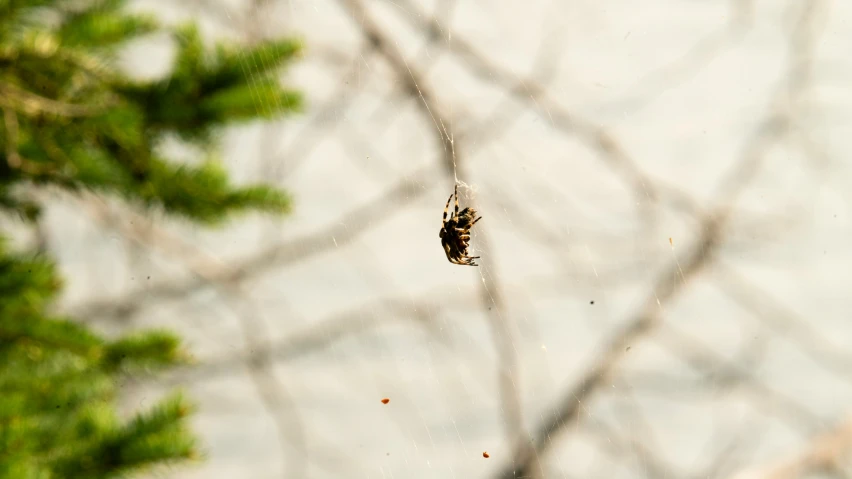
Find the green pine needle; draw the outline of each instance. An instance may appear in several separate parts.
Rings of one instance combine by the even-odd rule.
[[[129,77],[115,65],[116,54],[130,40],[162,29],[153,18],[124,11],[125,0],[0,0],[0,210],[25,222],[35,221],[42,207],[30,193],[33,186],[46,185],[70,191],[88,190],[117,197],[206,225],[220,224],[235,214],[257,211],[279,214],[290,211],[292,200],[286,193],[267,185],[236,186],[217,162],[207,161],[192,167],[162,156],[160,145],[165,137],[181,138],[211,152],[217,131],[243,122],[282,117],[302,109],[302,95],[282,85],[280,76],[303,48],[296,40],[276,40],[249,47],[206,44],[196,27],[188,25],[172,31],[178,49],[174,66],[165,78],[143,81]],[[178,337],[166,331],[141,331],[120,338],[107,338],[77,320],[58,316],[51,311],[62,284],[57,267],[47,258],[13,250],[0,233],[0,479],[99,479],[128,477],[160,464],[197,458],[199,453],[187,419],[193,408],[181,395],[174,395],[123,420],[116,412],[115,403],[122,378],[142,372],[152,372],[190,361]]]
[[[102,359],[103,367],[110,371],[125,367],[161,368],[185,362],[185,356],[180,347],[180,341],[175,335],[166,331],[146,331],[125,337],[106,345]]]

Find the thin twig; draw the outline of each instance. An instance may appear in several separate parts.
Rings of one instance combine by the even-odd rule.
[[[812,433],[815,426],[822,423],[823,418],[813,413],[797,399],[774,390],[755,375],[752,369],[739,358],[733,361],[724,359],[724,357],[705,344],[700,339],[669,326],[657,330],[660,342],[665,348],[705,377],[705,381],[711,384],[714,391],[726,386],[739,386],[753,394],[761,404],[761,410],[772,416],[790,421],[801,432]]]
[[[6,136],[6,162],[11,169],[18,169],[21,165],[21,159],[18,150],[18,141],[19,127],[16,112],[9,108],[3,108]]]
[[[633,434],[621,434],[617,428],[611,426],[605,422],[598,420],[584,428],[594,435],[602,448],[606,449],[612,456],[619,455],[624,463],[630,461],[630,456],[636,456],[637,461],[641,461],[641,465],[645,473],[645,477],[652,478],[680,477],[675,472],[673,467],[656,454],[655,450],[649,447],[647,441],[637,439]]]
[[[803,449],[796,453],[786,454],[777,460],[763,465],[751,467],[732,475],[730,479],[793,479],[806,476],[815,473],[836,471],[843,460],[847,460],[852,450],[852,418],[848,418],[832,430],[813,438]]]
[[[831,342],[805,320],[783,305],[779,299],[773,297],[757,285],[745,278],[732,267],[720,262],[716,268],[719,276],[725,279],[717,282],[719,288],[734,301],[758,318],[761,323],[779,335],[785,335],[800,345],[802,351],[826,369],[844,378],[848,381],[852,381],[852,357],[831,344]]]
[[[71,104],[47,98],[25,90],[6,82],[0,82],[0,107],[13,109],[30,116],[49,114],[66,117],[84,117],[91,116],[105,112],[109,105],[96,106]]]

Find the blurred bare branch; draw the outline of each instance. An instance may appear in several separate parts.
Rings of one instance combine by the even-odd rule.
[[[730,476],[733,479],[793,479],[816,473],[829,473],[836,472],[844,460],[848,460],[852,446],[852,417],[840,423],[832,430],[813,438],[799,451],[785,456],[775,461],[765,464],[748,468]]]
[[[807,321],[783,306],[779,300],[773,297],[752,282],[747,280],[733,268],[721,262],[715,266],[721,278],[725,278],[716,283],[727,295],[756,317],[769,329],[780,335],[795,338],[795,342],[822,367],[844,378],[848,381],[852,381],[852,356],[837,350],[825,336],[809,325]]]

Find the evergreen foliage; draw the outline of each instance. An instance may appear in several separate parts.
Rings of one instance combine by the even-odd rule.
[[[121,197],[130,202],[207,224],[221,223],[228,213],[253,210],[286,212],[291,204],[285,193],[263,186],[240,188],[231,185],[223,169],[210,160],[194,167],[165,159],[159,146],[165,137],[176,137],[209,151],[217,130],[234,123],[272,117],[299,109],[301,96],[280,86],[276,74],[299,53],[299,42],[275,41],[248,48],[205,47],[196,28],[190,25],[171,30],[178,50],[169,76],[155,81],[141,81],[128,77],[115,66],[116,54],[129,40],[164,29],[151,17],[126,13],[123,0],[0,0],[0,211],[31,223],[37,219],[41,208],[30,193],[44,184],[76,192],[83,189]],[[149,331],[111,340],[70,319],[49,311],[62,283],[52,262],[31,252],[16,252],[0,235],[0,479],[122,478],[157,464],[196,457],[195,441],[185,422],[192,406],[177,394],[125,421],[117,416],[114,405],[118,379],[135,371],[169,367],[185,360],[178,338],[166,331]]]

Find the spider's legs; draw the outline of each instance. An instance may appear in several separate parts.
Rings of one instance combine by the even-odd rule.
[[[446,255],[448,259],[451,263],[453,262],[452,258],[452,254],[450,246],[448,243],[444,243],[443,246]]]
[[[482,219],[482,216],[481,216],[477,218],[470,224],[470,228],[471,227],[477,223],[475,222],[477,222]]]
[[[443,223],[446,223],[449,207],[453,197],[453,194],[451,194],[446,204],[443,214]]]
[[[455,201],[455,216],[459,216],[459,210],[458,191],[457,193],[458,188],[458,184],[456,184],[454,189]]]

